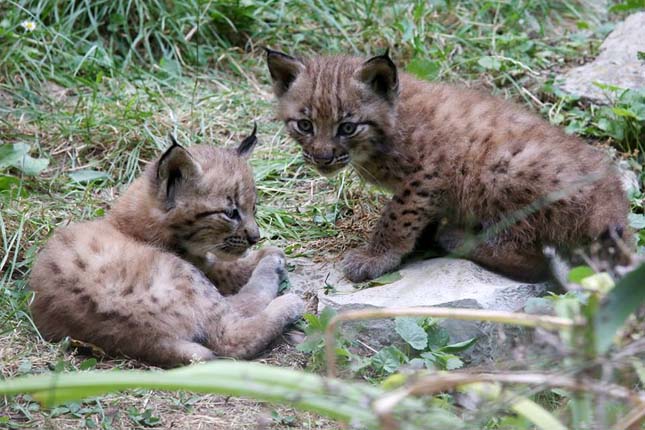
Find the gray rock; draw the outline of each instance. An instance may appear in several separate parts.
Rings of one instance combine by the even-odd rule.
[[[629,164],[625,161],[619,162],[619,172],[622,185],[624,190],[628,196],[630,196],[638,192],[640,189],[639,177],[634,171],[630,169]]]
[[[562,76],[563,82],[559,87],[564,91],[590,100],[597,103],[606,103],[611,102],[611,95],[594,85],[595,82],[613,85],[627,89],[634,89],[645,88],[645,63],[637,58],[638,51],[645,51],[645,12],[631,14],[624,22],[618,24],[601,45],[598,57],[592,62],[570,70]]]
[[[291,285],[295,292],[315,291],[319,301],[319,310],[329,306],[339,311],[375,307],[439,306],[511,311],[521,311],[528,298],[542,295],[547,291],[547,284],[533,284],[514,281],[489,271],[467,260],[443,258],[412,262],[400,269],[401,279],[390,284],[357,290],[349,281],[345,280],[337,267],[332,264],[316,264],[303,259],[295,260],[296,269],[290,274]],[[464,357],[472,363],[479,363],[500,357],[511,341],[516,341],[521,330],[487,323],[451,320],[442,323],[451,336],[451,340],[455,342],[477,337],[479,342]],[[351,338],[357,335],[360,340],[376,349],[401,341],[393,328],[392,320],[372,320],[363,322],[343,324],[343,331]]]

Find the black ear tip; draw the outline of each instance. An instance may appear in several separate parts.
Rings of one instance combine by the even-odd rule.
[[[181,146],[177,141],[175,137],[172,133],[169,133],[169,137],[171,142],[171,148],[177,146],[177,147],[181,147]]]
[[[257,131],[257,124],[258,123],[254,122],[254,126],[251,134],[245,137],[237,149],[238,155],[244,156],[250,153],[256,144],[258,140],[256,135]]]
[[[269,59],[282,56],[285,56],[285,54],[284,54],[279,51],[277,51],[265,46],[263,48],[266,54],[266,58]]]
[[[397,69],[396,68],[396,66],[392,59],[390,58],[389,53],[389,48],[387,48],[385,53],[369,58],[364,64],[380,63],[384,63],[388,65],[389,67]]]

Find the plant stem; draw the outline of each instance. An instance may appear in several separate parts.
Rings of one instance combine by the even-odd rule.
[[[368,385],[327,379],[320,376],[299,371],[264,365],[258,363],[222,360],[169,371],[150,372],[138,371],[95,371],[79,373],[52,374],[21,377],[0,382],[0,394],[6,395],[28,393],[45,405],[51,405],[101,394],[135,388],[166,390],[185,390],[196,392],[246,396],[260,400],[292,404],[300,409],[312,411],[331,418],[346,422],[357,422],[366,427],[374,426],[376,419],[371,410],[363,406],[384,392]]]

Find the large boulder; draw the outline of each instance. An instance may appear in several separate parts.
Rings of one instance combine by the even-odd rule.
[[[487,270],[468,260],[445,258],[437,258],[407,264],[399,270],[400,279],[388,284],[359,289],[345,279],[334,264],[313,263],[303,259],[294,260],[295,270],[290,275],[292,287],[296,291],[316,291],[319,303],[319,311],[328,306],[340,311],[373,307],[380,308],[406,306],[437,306],[509,311],[521,311],[529,298],[543,295],[547,290],[547,283],[534,284],[514,281]],[[497,358],[507,352],[510,343],[517,341],[521,330],[482,322],[462,321],[443,321],[454,343],[476,337],[478,341],[473,349],[464,355],[471,363],[479,363]],[[388,344],[400,342],[391,320],[374,320],[359,323],[345,324],[342,329],[351,336],[358,336],[363,342],[377,349]]]
[[[566,92],[599,103],[607,103],[612,100],[606,92],[593,84],[597,82],[612,85],[627,89],[634,89],[645,88],[645,62],[638,58],[638,51],[645,52],[645,12],[631,14],[625,21],[618,24],[601,45],[598,57],[592,62],[570,70],[560,77],[562,81],[560,88]]]

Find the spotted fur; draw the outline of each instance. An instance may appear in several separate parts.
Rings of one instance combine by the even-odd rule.
[[[44,337],[56,341],[67,336],[97,345],[112,354],[123,354],[153,363],[169,366],[222,356],[245,358],[257,354],[289,324],[301,316],[304,307],[301,299],[291,293],[276,298],[279,284],[284,277],[284,253],[271,247],[243,255],[260,237],[254,217],[256,194],[252,173],[246,161],[255,143],[255,135],[245,139],[237,150],[198,145],[185,149],[176,143],[146,169],[143,175],[133,183],[105,218],[59,228],[39,254],[29,282],[35,294],[31,309],[35,323]]]
[[[399,71],[387,55],[367,59],[337,56],[301,59],[268,49],[267,60],[277,100],[277,117],[286,123],[286,129],[302,148],[305,160],[323,174],[331,174],[350,164],[361,177],[392,192],[393,196],[385,208],[368,246],[348,252],[343,263],[346,276],[354,282],[374,278],[396,267],[426,233],[438,231],[436,239],[447,251],[463,255],[485,266],[519,279],[540,280],[548,274],[542,248],[548,244],[567,251],[600,238],[607,231],[626,231],[628,204],[614,167],[603,152],[549,124],[539,117],[510,102],[464,88],[422,81]],[[474,234],[478,237],[474,243],[467,239]]]

